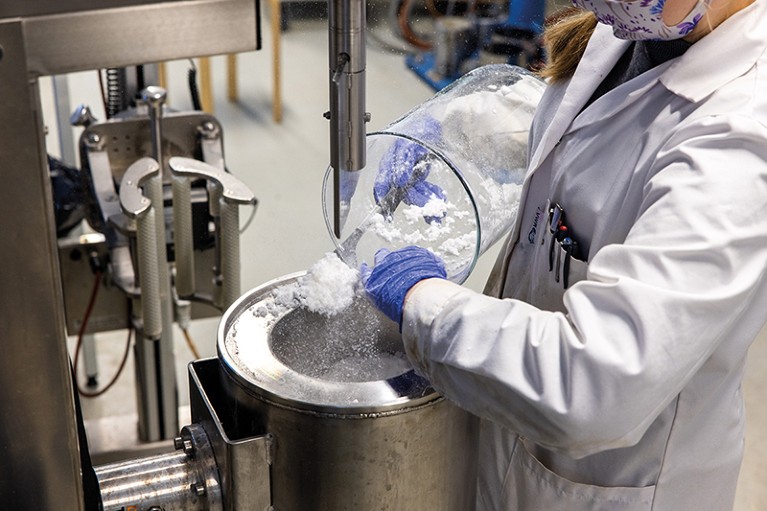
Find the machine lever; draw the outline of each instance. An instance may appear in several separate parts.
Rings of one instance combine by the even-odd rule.
[[[213,181],[221,187],[222,191],[222,200],[229,203],[247,205],[256,203],[255,197],[251,190],[242,182],[231,174],[217,168],[204,162],[195,159],[182,157],[173,157],[169,159],[169,164],[172,174],[178,176],[195,177]]]
[[[217,244],[219,267],[219,273],[221,280],[221,293],[213,301],[222,309],[228,308],[240,295],[240,250],[239,227],[239,204],[256,204],[256,198],[249,188],[239,180],[227,172],[201,161],[183,157],[171,157],[168,163],[174,178],[201,178],[214,182],[217,193],[211,198],[211,202],[218,202],[219,216],[219,221],[217,225]]]
[[[141,304],[144,336],[148,339],[155,340],[160,339],[162,332],[162,315],[161,310],[159,256],[158,241],[156,235],[156,212],[151,200],[145,196],[140,188],[162,187],[159,164],[152,158],[145,157],[132,164],[127,170],[122,179],[119,194],[121,207],[126,216],[136,221],[139,283],[141,288]]]

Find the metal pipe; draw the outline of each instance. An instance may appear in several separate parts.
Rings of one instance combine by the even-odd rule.
[[[159,345],[149,348],[154,354],[154,367],[150,369],[156,374],[157,383],[155,391],[158,402],[158,409],[148,408],[139,413],[140,426],[139,430],[143,440],[150,441],[171,437],[178,429],[178,400],[176,382],[173,331],[173,307],[169,269],[167,255],[167,241],[165,221],[164,190],[164,177],[167,172],[167,159],[163,156],[162,115],[167,92],[162,87],[150,86],[142,90],[142,99],[148,105],[153,156],[160,168],[160,175],[154,178],[145,188],[155,210],[157,244],[159,264],[158,279],[160,283],[160,291],[162,318],[162,332]],[[154,429],[159,430],[159,437],[149,434]]]
[[[365,123],[368,117],[365,111],[365,69],[366,65],[365,50],[366,8],[365,0],[328,0],[329,16],[330,110],[326,116],[330,119],[330,147],[331,165],[335,173],[335,186],[334,195],[335,207],[334,224],[336,235],[340,235],[341,224],[339,186],[340,175],[341,171],[357,171],[364,167],[366,158]]]
[[[212,449],[202,428],[198,425],[193,424],[182,429],[182,436],[175,440],[176,452],[120,462],[101,466],[95,468],[100,490],[103,511],[123,511],[127,509],[139,509],[171,511],[221,511],[223,507],[220,480]]]
[[[195,278],[192,216],[191,209],[191,184],[189,179],[185,177],[174,176],[172,181],[174,226],[173,237],[175,252],[175,265],[176,269],[175,280],[175,288],[179,297],[185,298],[193,295],[196,287]]]
[[[161,171],[164,175],[165,163],[162,158],[162,128],[161,123],[163,107],[166,99],[167,93],[165,89],[157,86],[149,86],[142,91],[142,99],[147,104],[149,116],[152,147],[152,156],[160,165]]]

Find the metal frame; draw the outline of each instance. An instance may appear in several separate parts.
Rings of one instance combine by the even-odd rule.
[[[52,1],[28,7],[21,5],[0,8],[0,146],[0,223],[4,242],[0,252],[0,453],[0,500],[7,509],[84,509],[79,443],[70,365],[66,344],[64,305],[38,83],[39,76],[200,56],[248,51],[260,48],[257,0],[200,0],[153,3],[112,1],[106,9],[102,0],[78,0],[77,10],[58,14],[34,15],[62,10]]]

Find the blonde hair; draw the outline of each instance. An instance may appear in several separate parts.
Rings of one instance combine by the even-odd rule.
[[[538,71],[539,76],[553,82],[563,81],[570,78],[573,74],[584,53],[586,46],[597,24],[597,19],[593,13],[575,8],[568,8],[548,18],[544,33],[544,44],[547,55],[547,61],[544,67]]]

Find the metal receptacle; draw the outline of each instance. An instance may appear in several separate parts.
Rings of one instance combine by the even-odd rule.
[[[307,342],[306,358],[319,358],[333,351],[341,353],[333,333],[333,321],[297,310],[279,313],[275,318],[254,313],[273,288],[293,282],[295,275],[268,284],[245,295],[226,312],[219,330],[219,352],[218,383],[212,381],[216,375],[206,375],[217,397],[207,400],[211,408],[222,408],[213,413],[231,441],[261,434],[271,436],[271,505],[280,510],[403,510],[464,511],[474,509],[475,493],[477,419],[438,395],[428,384],[408,367],[390,374],[366,377],[360,369],[349,379],[312,374],[294,360],[296,354],[283,354],[277,343]],[[368,305],[356,305],[335,321],[353,325],[350,331],[363,337],[368,324],[375,324],[374,342],[388,350],[402,344],[398,333]],[[260,344],[263,349],[255,360],[256,366],[243,364],[244,351]],[[371,344],[369,339],[346,339],[358,359],[358,347]],[[316,322],[323,331],[310,334],[298,323]],[[202,407],[192,399],[193,421]],[[294,334],[280,332],[280,322],[287,323]],[[239,342],[231,343],[233,335]]]

